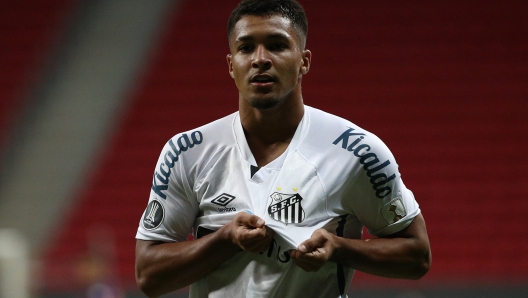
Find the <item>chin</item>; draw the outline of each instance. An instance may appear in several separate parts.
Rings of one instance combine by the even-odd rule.
[[[251,100],[248,101],[250,105],[254,108],[263,110],[268,109],[270,109],[276,106],[280,103],[280,101],[274,98],[269,99]]]

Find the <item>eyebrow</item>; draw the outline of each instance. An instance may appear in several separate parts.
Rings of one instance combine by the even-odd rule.
[[[280,33],[274,33],[266,36],[266,38],[273,39],[288,39],[288,36],[284,34]],[[244,35],[237,38],[236,38],[235,42],[240,42],[251,41],[255,39],[253,36],[249,35]]]

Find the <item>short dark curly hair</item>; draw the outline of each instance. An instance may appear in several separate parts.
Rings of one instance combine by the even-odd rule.
[[[293,27],[297,29],[300,34],[303,46],[305,45],[308,31],[308,24],[304,9],[297,1],[293,0],[242,0],[236,8],[232,12],[228,20],[228,40],[229,40],[236,24],[244,15],[251,15],[264,17],[265,16],[280,15],[290,20]]]

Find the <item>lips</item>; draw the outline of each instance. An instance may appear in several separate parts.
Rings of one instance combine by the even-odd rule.
[[[263,85],[263,86],[272,84],[275,80],[271,75],[267,74],[255,74],[257,75],[253,75],[250,80],[250,83],[256,85]]]

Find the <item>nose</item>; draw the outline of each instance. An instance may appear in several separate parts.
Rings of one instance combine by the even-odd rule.
[[[269,69],[272,65],[268,50],[263,45],[259,45],[255,50],[254,52],[254,56],[252,62],[252,67],[254,68]]]

